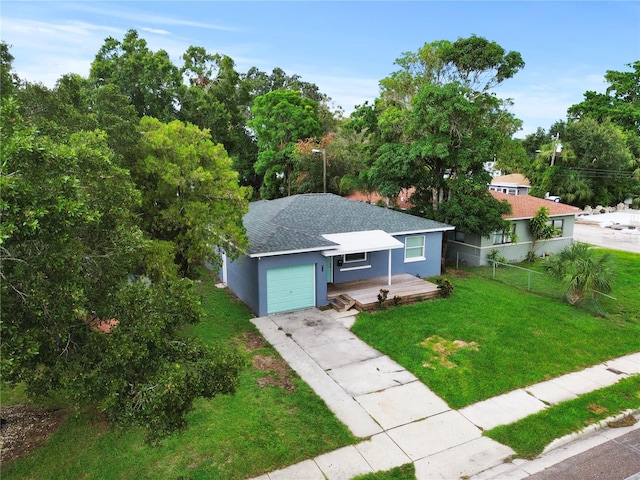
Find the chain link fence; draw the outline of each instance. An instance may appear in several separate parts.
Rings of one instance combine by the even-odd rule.
[[[547,297],[555,299],[563,299],[563,293],[558,281],[538,270],[531,269],[516,265],[487,259],[485,261],[489,265],[479,266],[469,266],[479,263],[479,257],[476,259],[465,258],[470,254],[466,254],[464,259],[457,257],[450,262],[450,268],[466,271],[493,281],[497,281],[519,289],[535,293]]]
[[[472,258],[471,254],[465,254],[464,258],[458,257],[451,259],[448,263],[449,268],[468,272],[490,280],[495,281],[526,291],[555,300],[565,301],[565,292],[559,281],[543,272],[540,263],[524,264],[533,268],[488,259],[484,259],[485,265],[481,266],[471,266],[479,263],[480,257]],[[603,306],[617,302],[617,298],[595,291],[594,301],[589,301],[581,306],[598,315],[604,315]]]

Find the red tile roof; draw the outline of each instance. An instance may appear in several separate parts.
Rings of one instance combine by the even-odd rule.
[[[358,201],[366,203],[377,204],[378,202],[382,202],[386,203],[387,198],[381,195],[377,192],[373,192],[368,194],[356,190],[355,192],[345,197],[350,200]],[[409,200],[409,199],[415,190],[413,187],[408,189],[403,189],[395,202],[395,205],[402,209],[409,209],[412,205]]]
[[[514,219],[531,218],[535,216],[540,207],[548,207],[550,217],[580,214],[582,210],[576,207],[569,205],[535,197],[528,195],[511,195],[493,191],[489,192],[498,200],[505,200],[509,202],[512,208],[512,213],[503,217],[506,219]]]

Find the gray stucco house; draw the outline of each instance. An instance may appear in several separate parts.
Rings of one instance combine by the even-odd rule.
[[[233,262],[223,255],[221,279],[253,312],[260,316],[310,307],[328,305],[327,284],[387,276],[390,284],[392,274],[408,273],[415,276],[426,277],[440,274],[443,233],[455,228],[446,224],[414,216],[401,212],[347,199],[333,194],[303,194],[273,200],[252,202],[243,220],[251,246],[243,256]]]
[[[486,265],[488,255],[494,250],[498,250],[499,254],[511,262],[520,262],[525,260],[532,249],[532,238],[529,228],[529,220],[535,216],[541,206],[549,209],[549,222],[557,229],[558,233],[554,238],[536,242],[534,253],[539,257],[548,253],[558,253],[573,242],[573,233],[576,216],[583,211],[573,206],[523,194],[510,194],[494,191],[490,192],[497,200],[506,200],[512,206],[512,213],[502,217],[506,220],[510,220],[516,235],[516,239],[512,236],[510,231],[504,231],[494,232],[490,237],[484,237],[459,231],[447,232],[447,259],[475,266]]]

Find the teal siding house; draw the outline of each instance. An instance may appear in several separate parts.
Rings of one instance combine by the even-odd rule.
[[[251,246],[243,256],[233,261],[223,255],[223,264],[220,275],[222,282],[259,316],[305,308],[324,306],[328,304],[327,285],[386,276],[390,285],[392,275],[403,273],[424,277],[441,274],[442,235],[455,227],[446,224],[414,216],[401,212],[347,199],[333,194],[302,194],[278,199],[253,202],[243,220]]]

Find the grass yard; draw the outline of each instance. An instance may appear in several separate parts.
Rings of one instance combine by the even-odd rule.
[[[2,480],[31,478],[48,479],[179,479],[242,479],[287,466],[358,441],[313,392],[263,340],[249,320],[252,316],[245,306],[208,281],[198,285],[206,313],[204,321],[190,332],[209,342],[233,342],[245,353],[249,367],[243,372],[237,393],[232,396],[220,396],[210,401],[200,400],[188,417],[188,428],[181,433],[172,435],[158,447],[145,446],[141,431],[132,430],[122,431],[109,429],[99,418],[86,412],[78,416],[71,414],[46,445],[19,459],[2,465]],[[21,401],[19,390],[13,397],[13,401]],[[2,394],[5,404],[11,396]]]
[[[351,480],[416,480],[415,469],[413,462],[387,471],[377,472],[358,476]]]
[[[485,435],[514,449],[519,457],[531,459],[542,453],[545,447],[555,439],[560,438],[576,430],[576,425],[580,429],[618,413],[630,409],[638,408],[640,404],[640,375],[621,380],[617,384],[581,396],[576,399],[564,402],[527,417],[513,424],[500,426],[485,432]],[[622,425],[626,424],[623,418]]]
[[[618,275],[612,294],[618,301],[603,299],[602,305],[608,313],[605,318],[595,316],[555,299],[528,292],[505,283],[490,281],[472,272],[449,270],[448,275],[455,287],[451,297],[397,308],[391,307],[384,311],[360,314],[352,330],[367,343],[388,355],[413,373],[451,406],[457,409],[511,390],[529,385],[639,350],[640,326],[640,301],[638,294],[640,279],[640,255],[623,252],[612,252],[616,261]]]

